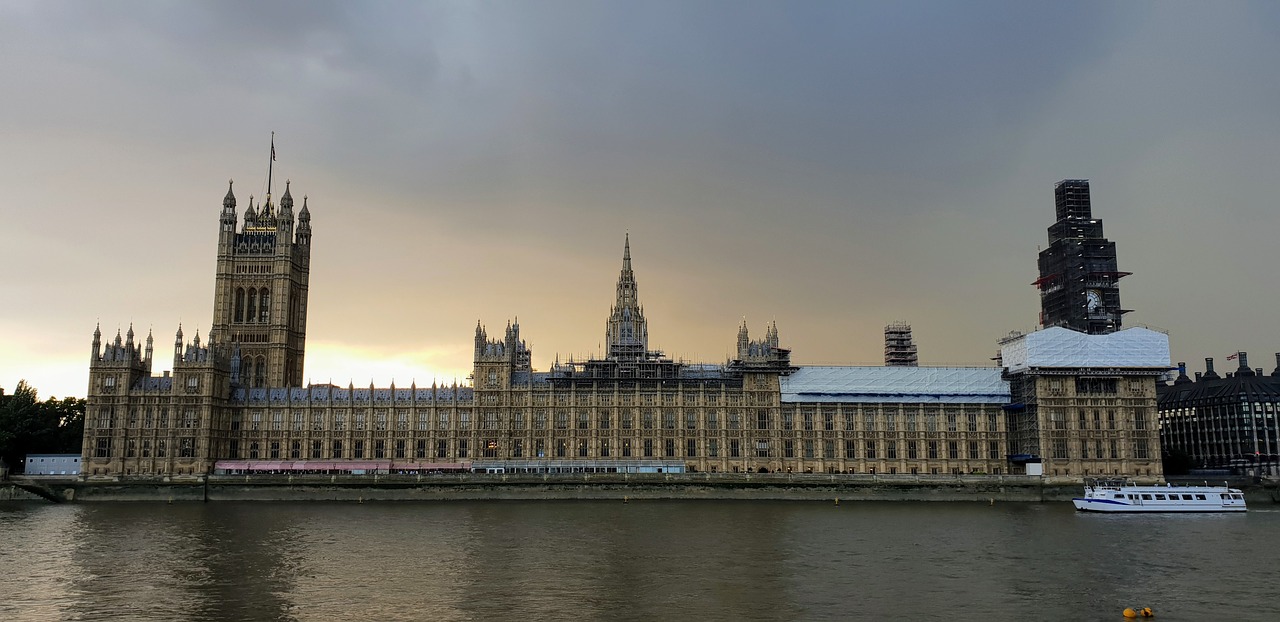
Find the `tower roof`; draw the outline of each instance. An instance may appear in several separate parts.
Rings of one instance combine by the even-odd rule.
[[[638,289],[632,267],[628,233],[624,239],[623,263],[617,284],[616,297],[607,325],[606,334],[606,342],[609,356],[642,357],[647,350],[647,323],[643,314],[643,310],[638,301]]]

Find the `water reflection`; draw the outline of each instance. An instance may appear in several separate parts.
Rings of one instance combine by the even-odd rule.
[[[1125,606],[1152,606],[1164,620],[1194,620],[1229,614],[1248,620],[1280,618],[1269,592],[1278,577],[1265,545],[1280,526],[1280,513],[1261,508],[1243,516],[1083,516],[1063,504],[791,503],[634,501],[590,502],[207,504],[0,505],[0,563],[10,577],[0,584],[0,620],[432,620],[527,619],[640,620],[686,618],[762,620],[787,619],[1002,619],[1033,614],[1042,619],[1095,619],[1111,617]]]

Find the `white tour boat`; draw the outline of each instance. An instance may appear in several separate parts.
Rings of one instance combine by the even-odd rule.
[[[1129,513],[1149,512],[1244,512],[1247,508],[1242,491],[1224,486],[1141,486],[1123,482],[1088,482],[1085,487],[1085,497],[1072,499],[1075,509],[1082,511]]]

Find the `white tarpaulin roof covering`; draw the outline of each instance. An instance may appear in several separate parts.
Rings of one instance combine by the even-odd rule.
[[[1001,377],[1001,369],[981,367],[880,367],[876,366],[842,367],[812,366],[800,368],[792,374],[781,378],[782,402],[909,403],[1008,403],[1010,394],[1008,384]]]
[[[1109,334],[1090,335],[1061,327],[1052,327],[1017,337],[1003,343],[1001,349],[1002,362],[1011,373],[1033,368],[1170,368],[1168,335],[1141,327],[1130,328]]]

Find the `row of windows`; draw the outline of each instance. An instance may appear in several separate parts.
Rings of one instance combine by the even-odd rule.
[[[136,409],[130,409],[124,423],[130,429],[168,429],[170,425],[169,408],[162,407],[157,409],[143,408],[141,413]],[[109,430],[117,427],[117,418],[114,407],[101,407],[92,420],[97,430]],[[198,427],[199,420],[194,408],[183,409],[181,416],[175,415],[172,422],[175,429],[193,429]]]
[[[260,288],[236,288],[234,299],[234,321],[238,323],[268,323],[270,316],[270,289],[266,287]]]
[[[241,382],[251,387],[260,387],[264,385],[268,369],[267,361],[265,356],[260,355],[258,356],[242,356],[241,363],[240,376]]]
[[[124,446],[124,458],[164,458],[168,457],[185,458],[196,458],[196,445],[194,437],[182,437],[175,440],[173,456],[169,456],[170,447],[166,439],[158,439],[153,442],[151,439],[126,439]],[[114,439],[108,437],[96,438],[94,449],[94,458],[107,458],[118,457],[113,453]]]
[[[457,439],[456,455],[451,455],[449,440],[395,439],[310,441],[251,441],[244,444],[247,450],[242,457],[240,440],[230,440],[228,447],[229,459],[369,459],[397,458],[436,459],[482,457],[486,458],[643,457],[685,458],[708,457],[742,458],[751,456],[759,458],[854,459],[900,459],[999,460],[1003,458],[1001,443],[992,440],[984,447],[976,441],[962,443],[875,441],[844,441],[842,448],[833,439],[819,443],[808,439],[799,444],[787,439],[777,448],[767,439],[752,441],[708,439],[703,443],[696,439],[687,439],[682,443],[676,439],[598,440],[593,445],[599,450],[595,456],[588,453],[593,443],[587,439],[569,440],[536,439],[527,445],[532,451],[526,455],[526,440],[520,439],[508,440],[505,447],[501,438],[483,439],[473,446],[472,439]]]
[[[936,417],[923,417],[923,426],[916,415],[878,417],[866,416],[859,427],[856,413],[848,412],[838,421],[834,413],[823,414],[820,420],[814,413],[802,413],[798,423],[793,411],[784,411],[779,415],[768,410],[759,410],[750,418],[738,410],[677,413],[673,410],[639,409],[639,413],[632,411],[571,412],[564,410],[533,409],[532,413],[527,411],[511,413],[503,420],[497,411],[484,412],[475,421],[470,410],[457,411],[457,429],[468,430],[473,428],[487,430],[512,429],[591,429],[593,421],[597,429],[679,429],[740,430],[753,423],[756,430],[819,430],[914,431],[940,432],[943,428]],[[450,430],[454,419],[451,412],[418,412],[414,419],[407,410],[396,411],[394,421],[385,410],[375,411],[371,417],[365,412],[356,411],[349,416],[345,410],[336,410],[327,419],[324,413],[293,412],[289,420],[291,429],[321,431],[332,425],[333,431],[380,429],[409,430],[411,425],[418,430]],[[286,430],[286,412],[274,410],[269,421],[264,423],[262,411],[249,411],[247,419],[239,412],[232,415],[231,428]],[[987,412],[983,431],[999,431],[999,415]],[[971,413],[963,430],[973,432],[980,431],[977,413]],[[960,432],[959,418],[948,417],[944,429],[949,432]]]
[[[1066,459],[1099,460],[1104,459],[1120,459],[1120,446],[1117,440],[1104,441],[1098,440],[1091,442],[1087,440],[1080,440],[1074,443],[1065,438],[1055,438],[1050,442],[1051,450],[1049,458]],[[1131,442],[1134,459],[1149,459],[1149,442],[1144,439],[1136,439]]]
[[[1118,378],[1076,377],[1074,385],[1076,395],[1115,395],[1119,393],[1120,383]],[[1056,378],[1048,378],[1047,383],[1046,393],[1050,395],[1064,395],[1064,387],[1062,379]],[[1126,387],[1130,394],[1141,394],[1146,386],[1152,386],[1150,382],[1134,378],[1129,378]]]

